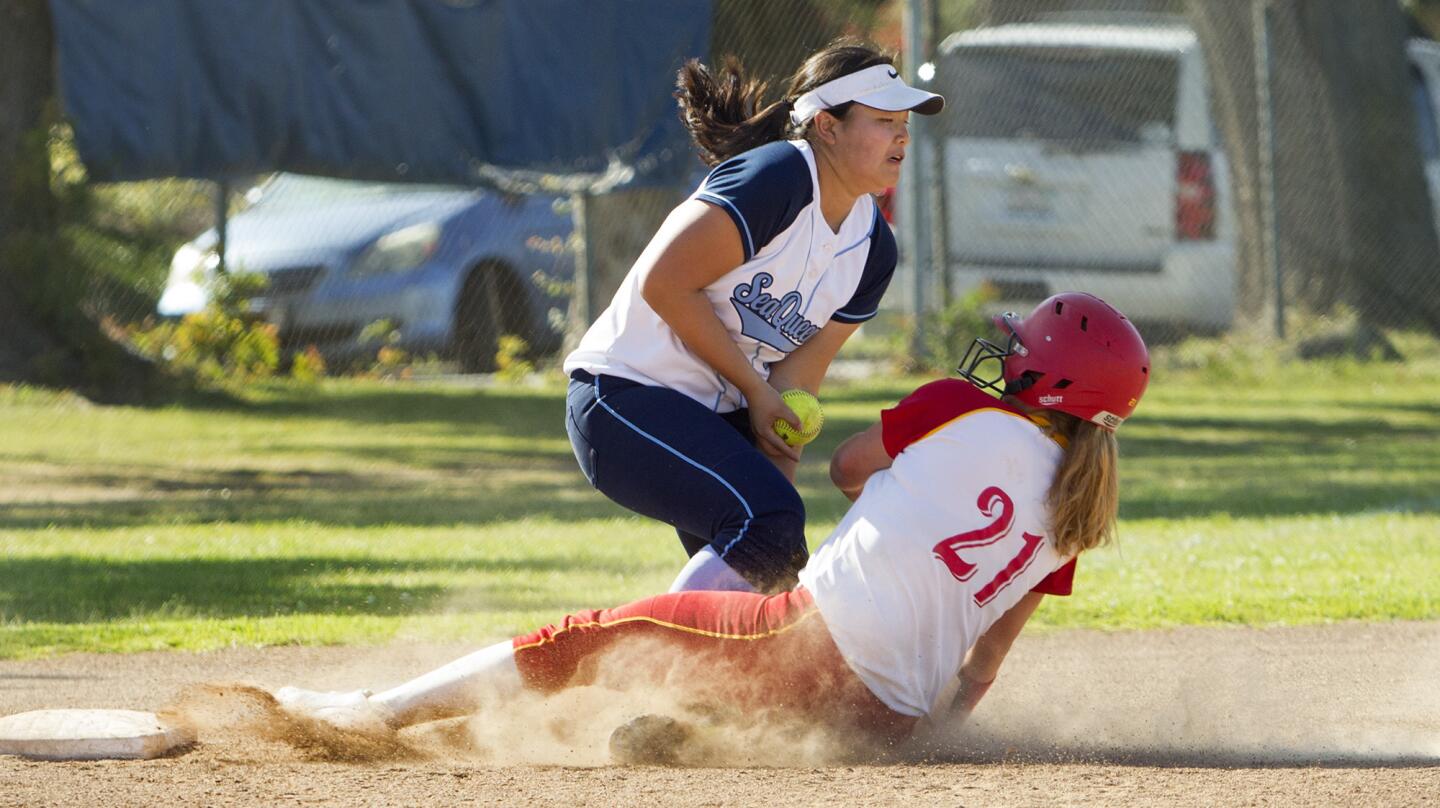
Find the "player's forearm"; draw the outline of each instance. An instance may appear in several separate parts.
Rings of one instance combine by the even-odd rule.
[[[798,388],[818,395],[822,383],[839,350],[859,326],[838,322],[831,322],[784,358],[770,366],[769,373],[770,383],[778,390]]]
[[[832,457],[831,471],[831,479],[836,488],[851,502],[855,502],[863,491],[865,485],[869,478],[870,473],[860,473],[837,466]]]
[[[716,315],[707,296],[701,290],[667,290],[646,295],[646,300],[656,312],[684,342],[686,347],[749,398],[756,386],[768,383],[754,368],[735,344],[724,325]]]
[[[1043,598],[1040,594],[1029,592],[988,629],[970,649],[958,673],[959,686],[952,701],[950,716],[952,720],[963,721],[974,710],[996,679],[1001,666],[1013,643]]]
[[[1041,594],[1029,592],[1019,602],[997,620],[977,641],[970,650],[961,668],[962,676],[976,682],[990,682],[995,679],[1006,656],[1031,616],[1043,598]]]
[[[951,706],[951,717],[956,720],[964,720],[978,705],[993,683],[993,679],[981,682],[973,679],[966,675],[963,670],[959,676],[959,686],[954,696]]]
[[[749,393],[765,382],[736,344],[717,314],[704,290],[743,262],[740,234],[726,213],[711,205],[690,199],[675,208],[635,264],[641,297],[680,338],[691,351],[749,398]]]
[[[838,447],[831,459],[830,474],[832,482],[850,501],[856,500],[872,474],[891,465],[893,460],[884,449],[881,424],[877,423],[866,430],[849,438]]]
[[[770,366],[767,380],[777,390],[801,389],[818,396],[819,391],[826,368],[819,368],[817,372],[813,369],[791,363],[789,357]]]

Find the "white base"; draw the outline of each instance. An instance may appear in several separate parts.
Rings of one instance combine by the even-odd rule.
[[[193,742],[193,735],[186,730],[165,725],[154,713],[126,710],[95,709],[55,709],[26,712],[0,718],[0,755],[17,755],[29,758],[52,760],[145,759],[158,757],[181,745]]]

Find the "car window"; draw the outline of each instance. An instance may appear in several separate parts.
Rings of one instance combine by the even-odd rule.
[[[942,128],[952,136],[980,138],[1034,138],[1053,141],[1130,143],[1172,141],[1179,69],[1175,56],[1085,48],[996,47],[962,47],[951,53],[938,65],[936,82],[947,99]]]
[[[1411,98],[1415,111],[1417,126],[1417,139],[1422,157],[1426,162],[1440,159],[1440,128],[1438,128],[1430,90],[1420,69],[1412,66],[1411,71]]]

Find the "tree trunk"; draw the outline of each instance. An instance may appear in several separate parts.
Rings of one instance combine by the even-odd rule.
[[[169,394],[172,388],[157,368],[110,341],[81,309],[88,282],[83,267],[70,252],[59,232],[63,212],[51,188],[48,131],[54,117],[53,38],[46,0],[10,0],[0,6],[0,382],[21,382],[73,389],[98,401],[136,403]]]
[[[33,187],[39,167],[36,161],[45,156],[25,140],[41,127],[45,108],[53,92],[52,67],[52,37],[45,0],[14,0],[0,7],[0,240],[16,229],[53,224],[54,212],[53,200],[26,198],[37,190]],[[48,162],[41,173],[48,178]]]
[[[31,361],[55,348],[55,340],[43,332],[26,305],[33,268],[26,265],[36,235],[54,234],[57,215],[55,201],[50,193],[48,158],[44,149],[43,122],[46,105],[52,94],[52,37],[45,0],[20,0],[0,6],[0,322],[5,323],[0,335],[0,381],[26,381]]]
[[[1440,334],[1440,253],[1422,159],[1417,142],[1417,120],[1411,102],[1410,68],[1405,50],[1407,23],[1397,2],[1356,3],[1351,0],[1291,0],[1283,7],[1295,20],[1300,46],[1313,61],[1334,121],[1335,140],[1329,145],[1336,174],[1348,266],[1340,287],[1366,323],[1375,326],[1423,324]]]
[[[1440,260],[1409,99],[1409,74],[1404,52],[1405,22],[1398,5],[1386,2],[1353,3],[1346,0],[1274,0],[1271,13],[1271,94],[1276,145],[1274,166],[1279,260],[1285,277],[1285,294],[1318,312],[1328,312],[1338,303],[1350,303],[1371,327],[1422,323],[1440,330]],[[1239,299],[1247,314],[1258,315],[1264,302],[1276,302],[1264,250],[1259,149],[1269,147],[1259,142],[1253,0],[1190,0],[1190,16],[1207,58],[1217,121],[1229,156],[1241,233]]]

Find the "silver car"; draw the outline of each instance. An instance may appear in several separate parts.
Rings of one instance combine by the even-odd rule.
[[[396,346],[417,354],[435,353],[455,357],[465,372],[493,369],[500,334],[522,336],[538,354],[559,348],[574,263],[566,248],[572,221],[552,198],[516,196],[449,186],[379,184],[280,173],[247,195],[252,206],[229,221],[225,262],[232,273],[262,273],[267,281],[263,295],[252,302],[257,310],[277,325],[286,347],[316,346],[330,359],[345,360],[376,350],[366,328],[383,320],[397,339]],[[209,298],[207,279],[217,271],[216,232],[211,229],[177,250],[158,310],[162,316],[178,316],[204,308]]]

